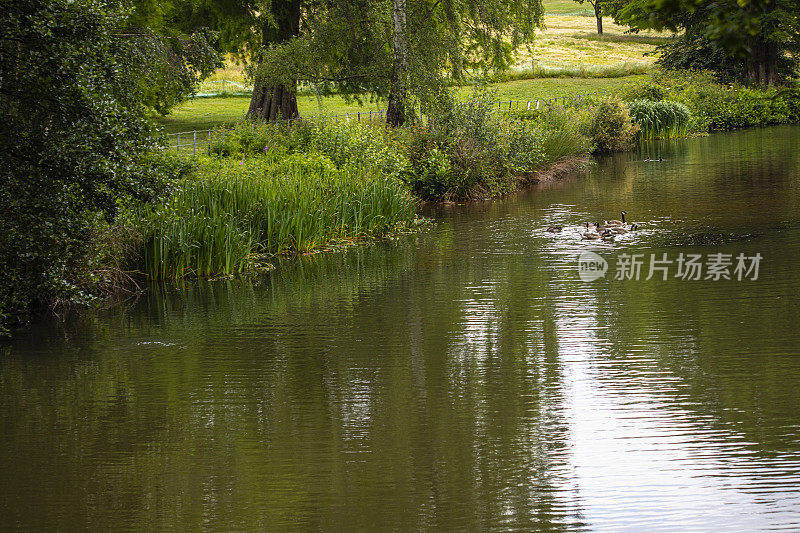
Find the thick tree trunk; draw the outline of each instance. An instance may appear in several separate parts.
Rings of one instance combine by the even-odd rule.
[[[597,22],[597,31],[598,35],[603,35],[603,30],[602,17],[600,0],[597,0],[594,5],[594,9]]]
[[[394,126],[399,126],[405,123],[406,117],[406,111],[405,107],[407,96],[406,78],[407,74],[407,54],[408,56],[406,37],[406,0],[393,0],[394,4],[393,9],[393,43],[394,49],[390,90],[386,114],[387,124]]]
[[[778,47],[773,43],[757,36],[752,42],[751,47],[751,54],[746,63],[747,67],[747,74],[748,82],[756,83],[763,87],[772,86],[778,82],[778,68],[779,54]]]
[[[295,91],[283,85],[264,85],[260,80],[256,80],[249,108],[246,118],[254,120],[274,121],[282,119],[290,119],[295,118],[299,115]]]
[[[766,84],[773,87],[778,81],[778,62],[779,52],[776,46],[772,42],[768,42],[765,47],[766,51],[766,55],[765,60],[767,73],[766,74]]]
[[[297,105],[295,85],[272,85],[261,79],[256,79],[247,115],[248,119],[271,121],[294,118],[299,115]],[[300,26],[301,0],[290,0],[281,2],[272,2],[272,13],[275,24],[265,22],[262,31],[262,40],[265,45],[285,42],[300,34]]]

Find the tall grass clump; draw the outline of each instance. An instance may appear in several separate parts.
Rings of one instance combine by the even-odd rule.
[[[244,271],[253,266],[256,255],[289,252],[309,252],[333,241],[383,236],[410,227],[415,220],[417,204],[402,184],[367,167],[346,166],[338,169],[324,154],[291,155],[279,161],[265,157],[239,161],[228,159],[204,161],[198,176],[181,182],[170,200],[157,207],[139,206],[130,216],[141,237],[138,252],[131,260],[132,267],[153,279],[175,279],[187,276],[227,275]]]
[[[628,103],[628,108],[632,121],[639,126],[639,137],[643,139],[665,139],[683,137],[687,135],[692,117],[688,107],[680,103],[666,100],[657,101],[638,99]]]
[[[566,109],[557,106],[546,110],[539,115],[536,121],[537,133],[541,143],[541,148],[544,154],[543,164],[550,164],[571,157],[587,154],[591,148],[591,141],[581,130],[581,126],[588,118],[591,108],[583,107],[577,107]]]

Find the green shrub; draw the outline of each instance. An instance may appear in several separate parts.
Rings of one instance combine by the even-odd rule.
[[[402,178],[411,166],[405,154],[405,149],[387,130],[386,125],[368,125],[331,121],[317,125],[311,129],[310,142],[310,149],[326,155],[338,166],[352,165],[356,167],[373,166],[386,176],[396,178]]]
[[[424,153],[421,157],[416,168],[418,172],[413,179],[413,185],[415,193],[422,198],[432,199],[445,198],[453,190],[458,188],[459,184],[448,153],[437,148],[432,148]]]
[[[686,132],[704,132],[792,122],[800,119],[796,92],[791,88],[756,89],[734,85],[724,85],[716,82],[712,74],[706,71],[691,71],[659,70],[654,72],[646,82],[628,87],[623,93],[623,97],[630,101],[638,99],[673,101],[685,105],[692,115]]]
[[[347,165],[364,166],[374,166],[387,176],[401,178],[410,167],[405,152],[405,147],[398,143],[384,125],[349,123],[334,121],[318,122],[296,121],[291,123],[265,123],[243,122],[219,133],[212,144],[211,153],[217,156],[242,158],[262,156],[278,161],[291,154],[314,152],[325,154],[339,167]]]
[[[629,148],[633,144],[638,127],[632,123],[627,107],[624,103],[618,100],[605,100],[595,107],[585,126],[586,132],[591,140],[593,152],[598,153],[621,151]]]
[[[445,199],[467,199],[497,196],[510,191],[512,185],[511,176],[496,145],[481,143],[472,138],[464,136],[456,139],[449,144],[450,156],[453,167],[455,185],[445,195]]]
[[[265,123],[249,121],[242,121],[230,127],[218,131],[213,140],[210,150],[212,154],[227,157],[237,157],[257,155],[270,155],[276,158],[287,154],[307,151],[311,142],[312,132],[315,126],[307,121],[297,121],[290,123]]]
[[[632,120],[639,128],[639,137],[647,139],[664,139],[686,136],[692,117],[688,108],[680,103],[669,101],[634,100],[627,105]]]
[[[504,162],[510,173],[518,175],[530,173],[538,169],[544,162],[546,157],[543,147],[543,140],[546,135],[540,124],[529,121],[514,119],[507,119],[502,122],[502,126],[499,130],[499,138],[504,156]]]
[[[429,119],[429,127],[414,126],[410,129],[408,142],[411,170],[407,175],[407,181],[417,195],[426,200],[453,199],[464,199],[496,195],[507,191],[508,168],[504,159],[506,154],[503,146],[502,123],[493,112],[492,95],[481,87],[477,87],[471,99],[458,105],[450,100],[442,103]],[[440,154],[446,154],[450,164],[449,171],[445,171],[444,160]],[[432,161],[431,152],[435,154]]]
[[[790,121],[790,109],[786,100],[776,97],[776,89],[759,90],[737,87],[728,87],[717,85],[708,85],[689,88],[676,95],[675,99],[686,104],[696,117],[696,128],[700,131],[727,130],[739,128],[784,123]]]

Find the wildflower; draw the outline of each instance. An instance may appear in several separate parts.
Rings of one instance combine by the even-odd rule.
[[[264,152],[265,154],[268,153],[270,147],[269,144],[267,144],[264,149]]]

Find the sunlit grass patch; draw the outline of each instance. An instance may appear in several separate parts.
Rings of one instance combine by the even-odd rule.
[[[650,33],[642,33],[635,36],[623,34],[628,29],[614,24],[609,20],[604,20],[604,35],[599,37],[596,33],[596,24],[593,18],[557,15],[559,16],[546,16],[546,29],[538,33],[532,47],[520,49],[517,54],[515,69],[532,68],[534,64],[550,68],[559,68],[606,65],[607,66],[625,63],[652,64],[657,58],[654,54],[656,45],[668,39],[666,35]]]

